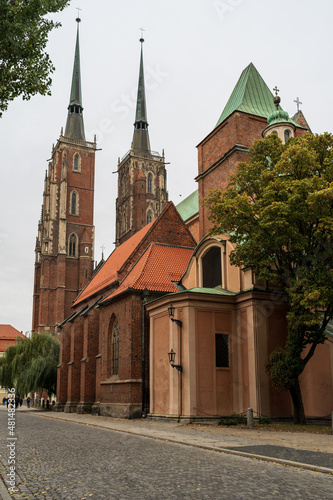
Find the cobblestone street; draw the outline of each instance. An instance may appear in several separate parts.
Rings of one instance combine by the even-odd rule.
[[[113,431],[49,418],[43,418],[23,412],[16,411],[16,482],[18,492],[11,496],[15,499],[29,498],[44,499],[115,499],[119,500],[136,499],[246,499],[332,499],[333,476],[235,456]],[[0,411],[1,436],[0,451],[2,480],[6,484],[8,468],[8,450],[6,438],[7,416],[6,411]]]

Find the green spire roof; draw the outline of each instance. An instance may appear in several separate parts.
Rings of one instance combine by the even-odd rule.
[[[269,114],[270,114],[276,110],[273,100],[273,95],[259,73],[256,69],[252,62],[243,71],[225,107],[218,121],[216,126],[220,125],[223,121],[235,111],[240,111],[254,115],[267,118]]]
[[[143,63],[143,51],[142,47],[143,43],[143,39],[140,39],[141,45],[140,65],[139,74],[138,91],[137,98],[136,117],[135,122],[143,122],[147,123],[146,99],[145,94],[144,72]]]
[[[79,40],[79,22],[77,22],[77,34],[75,52],[74,62],[73,69],[72,82],[70,98],[70,105],[77,105],[82,107],[81,83],[80,68],[80,63]]]
[[[144,39],[142,38],[140,39],[141,45],[141,49],[140,64],[139,75],[138,90],[137,99],[136,114],[134,126],[134,131],[132,147],[133,150],[150,151],[150,144],[148,130],[147,114],[146,105],[145,87],[144,78],[143,55],[143,45]]]
[[[85,140],[84,126],[82,112],[83,112],[81,86],[80,63],[79,38],[79,24],[81,20],[77,17],[77,32],[75,52],[70,98],[68,109],[68,114],[65,132],[65,136],[78,139]]]

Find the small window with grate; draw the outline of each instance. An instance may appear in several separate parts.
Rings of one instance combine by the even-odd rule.
[[[230,366],[229,361],[229,335],[227,334],[216,334],[215,337],[216,360],[216,367],[228,367]]]

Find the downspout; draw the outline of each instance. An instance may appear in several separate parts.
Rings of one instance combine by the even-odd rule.
[[[180,393],[179,412],[179,416],[178,421],[179,423],[182,415],[182,392],[183,387],[182,376],[182,371],[183,370],[179,371],[180,383]],[[180,342],[179,351],[179,355],[180,365],[183,366],[182,363],[182,326],[179,326],[179,338]]]
[[[142,293],[142,339],[141,343],[142,353],[142,405],[142,417],[145,418],[146,416],[146,391],[145,382],[146,384],[145,367],[146,363],[145,348],[145,306],[149,293],[148,289],[144,289]]]

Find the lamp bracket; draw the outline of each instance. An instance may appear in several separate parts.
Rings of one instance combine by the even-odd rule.
[[[182,327],[182,321],[178,319],[175,319],[171,317],[171,319],[170,317],[171,321],[175,322],[179,327]]]

